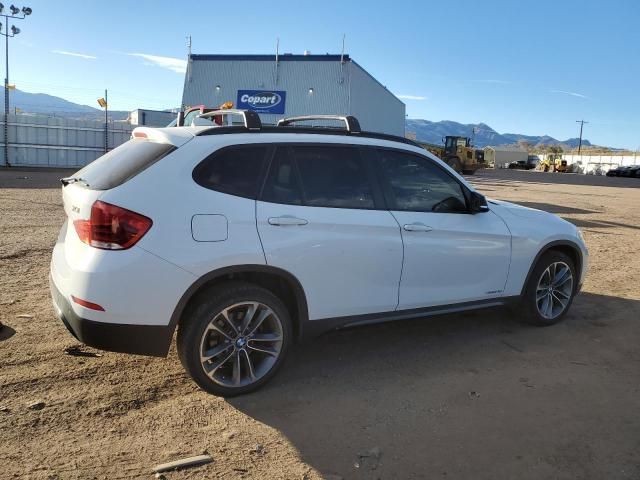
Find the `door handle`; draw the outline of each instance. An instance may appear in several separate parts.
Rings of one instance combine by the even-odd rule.
[[[402,227],[405,231],[416,232],[428,232],[433,230],[433,228],[422,223],[412,223],[410,224],[406,224]]]
[[[276,217],[272,217],[268,218],[268,224],[276,226],[302,226],[308,224],[307,220],[287,215]]]

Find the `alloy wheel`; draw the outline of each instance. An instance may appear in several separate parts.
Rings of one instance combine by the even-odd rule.
[[[225,387],[243,387],[251,384],[263,377],[271,370],[279,358],[283,345],[283,328],[281,320],[269,306],[258,302],[241,302],[227,307],[215,315],[205,329],[200,342],[200,361],[205,374],[216,383]]]
[[[565,262],[554,262],[547,267],[542,274],[538,282],[536,290],[536,304],[538,311],[543,318],[550,320],[554,319],[565,311],[570,301],[573,291],[573,277],[571,269]]]

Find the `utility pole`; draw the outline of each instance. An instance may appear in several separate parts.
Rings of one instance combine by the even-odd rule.
[[[109,152],[108,151],[108,93],[106,88],[105,91],[105,140],[104,145],[105,143],[105,153]]]
[[[581,153],[581,149],[583,130],[583,125],[590,122],[583,120],[576,120],[576,123],[580,123],[580,131],[579,140],[578,155],[582,154]]]
[[[103,98],[98,98],[97,102],[101,107],[105,109],[104,137],[104,153],[108,153],[108,102],[107,104],[108,97],[108,93],[106,88],[105,90],[105,94]]]
[[[0,16],[5,18],[5,32],[1,31],[3,26],[0,22],[0,34],[5,36],[5,63],[6,73],[4,81],[4,160],[6,166],[11,166],[9,160],[9,147],[8,134],[9,108],[9,44],[8,39],[20,33],[20,29],[12,25],[10,29],[8,28],[9,19],[24,20],[26,16],[31,15],[32,11],[31,7],[22,7],[21,9],[12,5],[9,8],[12,14],[3,13],[4,5],[0,2]]]
[[[192,39],[191,35],[186,36],[187,42],[187,51],[188,55],[187,57],[187,61],[186,80],[191,83],[191,76],[192,58],[191,60],[192,52]]]

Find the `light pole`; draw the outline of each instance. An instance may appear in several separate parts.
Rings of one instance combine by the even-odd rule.
[[[0,2],[0,16],[4,17],[5,21],[5,31],[3,31],[3,24],[0,22],[0,32],[5,38],[5,63],[6,72],[4,84],[5,93],[4,102],[5,111],[4,120],[4,158],[6,166],[10,166],[8,150],[9,146],[8,135],[9,97],[9,46],[8,39],[20,33],[20,29],[13,24],[9,30],[8,24],[10,19],[22,20],[33,13],[31,7],[24,7],[20,8],[16,7],[12,4],[9,9],[12,14],[4,13],[4,5]]]

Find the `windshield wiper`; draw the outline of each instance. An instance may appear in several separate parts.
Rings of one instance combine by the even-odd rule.
[[[65,177],[60,179],[60,183],[61,182],[63,186],[66,186],[73,183],[81,183],[87,187],[89,187],[90,186],[88,182],[84,179],[83,178],[70,176],[71,177]]]

